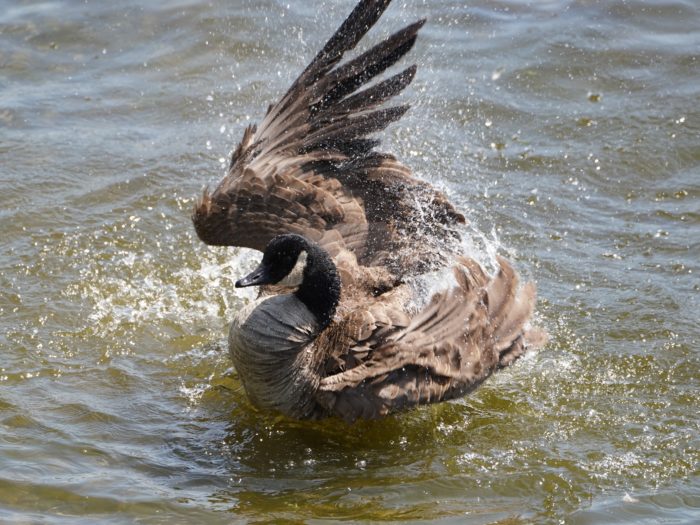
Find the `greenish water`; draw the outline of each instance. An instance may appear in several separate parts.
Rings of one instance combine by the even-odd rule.
[[[409,60],[419,63],[418,77],[404,97],[414,103],[410,114],[386,133],[385,147],[407,161],[419,175],[445,189],[470,218],[464,249],[485,261],[497,250],[513,259],[522,273],[539,283],[538,317],[551,333],[551,344],[501,373],[468,398],[353,427],[337,421],[298,424],[253,411],[225,354],[226,321],[244,300],[232,283],[254,263],[255,253],[204,247],[195,237],[188,217],[196,194],[221,176],[223,161],[249,120],[258,120],[352,7],[352,2],[180,2],[0,2],[0,523],[194,523],[367,521],[488,524],[565,523],[582,524],[697,523],[700,519],[700,351],[700,6],[693,1],[505,2],[396,1],[370,37],[370,43],[420,16],[429,19]]]

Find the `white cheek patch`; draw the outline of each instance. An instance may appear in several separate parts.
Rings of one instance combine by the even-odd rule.
[[[303,278],[304,269],[305,269],[307,261],[307,251],[301,251],[294,266],[290,273],[278,283],[280,285],[294,287],[301,285]]]

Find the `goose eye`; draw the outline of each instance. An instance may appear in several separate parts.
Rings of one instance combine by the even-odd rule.
[[[389,291],[393,288],[390,284],[386,283],[388,284],[380,284],[372,288],[372,295],[375,297],[379,296]]]

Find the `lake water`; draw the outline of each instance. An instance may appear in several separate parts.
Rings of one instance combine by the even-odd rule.
[[[538,318],[551,334],[549,346],[502,372],[468,398],[350,427],[338,421],[298,423],[255,412],[248,403],[225,351],[227,321],[246,299],[232,283],[254,265],[256,253],[203,246],[195,237],[189,218],[195,196],[222,176],[224,161],[248,121],[258,121],[352,8],[352,1],[197,1],[109,2],[50,0],[0,2],[0,523],[207,523],[363,521],[462,524],[636,524],[700,522],[700,300],[700,4],[694,1],[501,1],[395,0],[364,46],[421,17],[429,18],[414,50],[401,64],[419,64],[417,79],[403,96],[414,108],[384,134],[384,147],[406,161],[419,175],[446,190],[472,222],[465,230],[465,250],[486,261],[498,250],[539,286]]]

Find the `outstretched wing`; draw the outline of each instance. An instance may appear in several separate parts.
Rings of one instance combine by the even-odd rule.
[[[192,214],[198,236],[207,244],[241,246],[262,250],[273,236],[286,232],[300,233],[336,253],[346,248],[364,265],[383,265],[401,273],[412,273],[439,266],[456,236],[455,226],[465,221],[442,193],[412,176],[410,170],[392,156],[374,151],[379,141],[369,137],[404,115],[409,105],[382,108],[383,103],[402,91],[414,78],[416,67],[412,66],[384,80],[365,87],[373,79],[393,65],[412,48],[424,20],[411,24],[355,58],[340,64],[345,53],[353,49],[386,9],[391,0],[362,0],[277,104],[272,105],[259,127],[249,126],[232,156],[228,173],[213,192],[205,191]]]
[[[345,322],[355,327],[338,330],[352,339],[345,354],[328,358],[331,373],[322,380],[317,399],[326,410],[350,421],[360,418],[375,418],[406,407],[453,398],[473,390],[497,369],[509,365],[527,349],[543,345],[546,336],[540,329],[528,327],[535,301],[535,287],[531,282],[519,288],[517,275],[506,259],[499,259],[500,270],[490,279],[475,261],[462,257],[454,272],[460,286],[434,295],[430,304],[409,321],[404,314],[389,315],[378,306],[360,314],[350,314]]]

